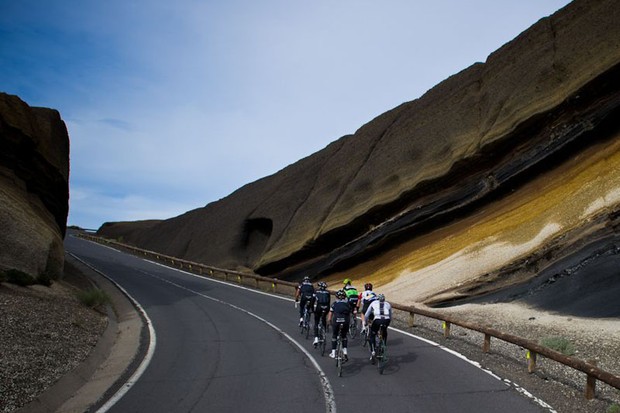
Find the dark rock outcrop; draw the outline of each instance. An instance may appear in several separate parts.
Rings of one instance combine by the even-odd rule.
[[[66,127],[58,112],[52,109],[31,107],[16,96],[0,93],[0,270],[15,269],[36,277],[44,274],[53,278],[59,277],[62,272],[64,261],[63,239],[65,234],[68,211],[69,189],[69,140]]]
[[[126,241],[145,248],[207,264],[231,268],[247,268],[262,274],[294,278],[305,272],[322,277],[345,270],[360,274],[372,273],[363,263],[388,253],[397,246],[474,216],[515,191],[531,194],[530,183],[545,172],[552,171],[600,144],[607,148],[618,139],[620,94],[620,9],[614,0],[576,0],[550,17],[545,18],[489,56],[485,63],[477,63],[444,81],[416,100],[400,105],[361,127],[355,134],[338,139],[324,149],[289,166],[275,174],[245,186],[221,200],[137,232],[131,224],[101,227],[99,234],[110,237],[123,236]],[[404,266],[381,279],[387,286],[408,271]],[[419,261],[445,258],[436,250]],[[525,256],[539,245],[532,245],[519,256]],[[512,257],[496,266],[508,265]],[[413,298],[431,300],[431,295]],[[481,275],[472,269],[472,278]],[[413,249],[400,255],[417,253]],[[547,226],[541,222],[538,232]]]

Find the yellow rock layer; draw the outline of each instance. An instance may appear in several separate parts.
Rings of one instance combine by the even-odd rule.
[[[386,293],[389,300],[401,303],[425,302],[444,290],[474,281],[482,275],[532,253],[539,247],[554,238],[584,224],[590,218],[620,205],[620,135],[613,140],[595,145],[557,168],[544,174],[497,202],[487,205],[469,217],[431,233],[419,236],[379,256],[344,273],[334,274],[327,279],[335,289],[345,277],[352,278],[359,289],[368,281],[375,283],[375,291]]]

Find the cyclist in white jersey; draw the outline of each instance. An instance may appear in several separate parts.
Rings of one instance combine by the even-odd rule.
[[[377,299],[370,303],[369,307],[364,315],[366,320],[373,319],[370,329],[370,334],[369,338],[371,355],[370,359],[374,362],[376,342],[376,336],[380,328],[383,330],[383,336],[387,344],[387,327],[389,326],[392,316],[392,309],[390,304],[385,300],[385,296],[382,294],[378,294]]]
[[[372,290],[373,286],[372,283],[366,283],[364,286],[364,291],[359,294],[358,303],[358,311],[361,315],[362,324],[362,328],[366,330],[367,322],[373,321],[372,319],[368,320],[365,317],[365,313],[369,306],[372,301],[376,300],[377,296]],[[361,313],[359,309],[361,305]]]

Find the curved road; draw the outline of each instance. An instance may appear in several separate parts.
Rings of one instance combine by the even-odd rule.
[[[344,367],[343,377],[337,377],[334,360],[319,354],[299,333],[297,312],[291,299],[263,293],[190,274],[154,263],[93,243],[68,236],[65,245],[67,250],[104,274],[124,289],[143,309],[151,321],[154,335],[143,373],[135,382],[124,386],[125,394],[104,410],[111,412],[202,412],[206,411],[281,412],[355,412],[387,408],[395,412],[498,412],[502,411],[537,412],[550,411],[491,374],[429,342],[396,330],[390,332],[390,361],[382,376],[368,360],[367,350],[361,347],[358,340],[349,340],[349,361]]]

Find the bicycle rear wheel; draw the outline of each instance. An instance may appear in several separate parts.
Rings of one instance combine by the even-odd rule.
[[[319,325],[319,347],[321,352],[321,356],[324,356],[325,352],[326,344],[326,336],[325,329],[321,323]]]
[[[357,336],[358,329],[357,322],[357,318],[353,316],[350,324],[349,333],[350,338],[353,339]]]
[[[336,355],[337,368],[338,376],[341,377],[342,375],[342,369],[344,360],[344,356],[342,348],[342,342],[340,338],[338,339]]]
[[[376,355],[378,369],[380,374],[384,374],[383,373],[388,360],[387,346],[383,338],[384,337],[380,337],[379,342],[377,346]]]

